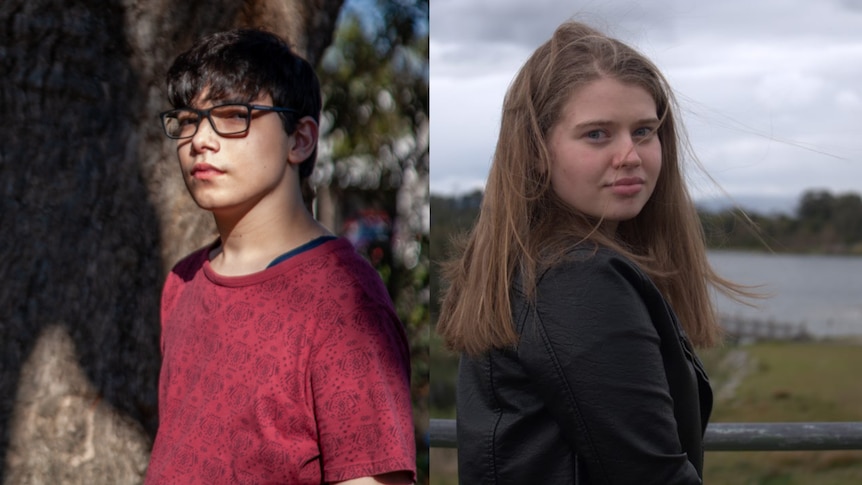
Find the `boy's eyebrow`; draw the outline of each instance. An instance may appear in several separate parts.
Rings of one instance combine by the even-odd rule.
[[[247,104],[247,101],[243,98],[238,97],[234,96],[235,97],[213,98],[197,99],[188,106],[191,108],[199,108],[200,105],[204,105],[208,102],[213,106],[218,106],[228,104]]]
[[[247,100],[238,96],[234,96],[230,97],[225,97],[220,99],[214,100],[209,100],[215,105],[216,103],[221,104],[243,104],[247,103]]]

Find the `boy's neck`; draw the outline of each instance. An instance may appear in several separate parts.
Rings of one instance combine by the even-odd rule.
[[[214,214],[216,224],[220,237],[220,244],[209,253],[212,269],[225,276],[238,276],[250,274],[264,270],[275,258],[318,237],[331,234],[327,229],[314,219],[301,203],[286,210],[283,206],[277,210],[265,210],[261,207],[241,215]]]

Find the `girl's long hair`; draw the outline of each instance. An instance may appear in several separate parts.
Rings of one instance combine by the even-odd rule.
[[[736,299],[752,296],[745,288],[719,277],[708,264],[702,228],[694,205],[686,189],[680,165],[683,145],[677,132],[676,104],[667,82],[653,63],[630,47],[583,24],[572,21],[559,26],[550,40],[535,51],[514,79],[504,99],[501,128],[478,219],[466,239],[456,242],[457,257],[443,264],[443,276],[447,284],[436,329],[451,349],[473,355],[515,344],[518,337],[512,321],[510,293],[515,276],[519,275],[528,297],[533,299],[537,275],[542,269],[559,262],[574,245],[586,242],[614,249],[639,265],[667,298],[692,342],[699,347],[712,346],[720,340],[720,325],[709,294],[709,285]],[[653,194],[637,217],[619,223],[615,237],[610,237],[598,230],[599,222],[577,212],[557,197],[551,187],[551,159],[546,140],[552,127],[559,121],[563,108],[577,89],[603,77],[644,88],[654,98],[661,123],[656,132],[662,146],[662,168]]]

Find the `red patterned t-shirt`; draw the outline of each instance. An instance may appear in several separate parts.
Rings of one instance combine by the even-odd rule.
[[[374,269],[357,254],[347,239],[331,240],[256,274],[238,277],[220,276],[211,269],[207,257],[209,247],[195,252],[176,265],[166,281],[162,299],[162,366],[159,385],[160,423],[146,479],[146,484],[278,484],[317,484],[402,470],[415,471],[415,449],[409,386],[409,353],[403,328],[397,317],[385,288]]]

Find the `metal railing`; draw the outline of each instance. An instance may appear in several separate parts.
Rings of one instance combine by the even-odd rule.
[[[862,422],[817,422],[759,423],[712,423],[708,425],[704,439],[705,451],[763,451],[862,450]],[[431,419],[429,427],[430,447],[445,448],[457,448],[457,441],[455,419]]]

